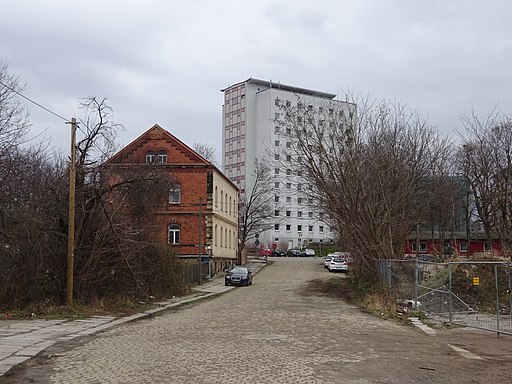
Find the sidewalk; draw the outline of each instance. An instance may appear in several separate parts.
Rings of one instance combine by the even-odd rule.
[[[213,279],[193,288],[193,293],[187,296],[175,298],[159,303],[159,307],[140,313],[120,318],[109,316],[94,316],[90,318],[77,320],[46,320],[42,319],[28,320],[0,320],[0,376],[4,375],[13,367],[28,360],[55,343],[62,342],[85,336],[91,336],[120,324],[150,317],[159,312],[198,300],[221,294],[235,288],[231,286],[225,286],[222,274]],[[267,264],[263,261],[258,259],[251,259],[246,265],[252,270],[254,276]]]

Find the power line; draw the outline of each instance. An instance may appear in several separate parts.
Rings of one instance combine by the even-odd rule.
[[[39,103],[26,96],[20,92],[10,86],[6,84],[0,80],[0,84],[18,95],[23,98],[44,110],[57,117],[65,121],[66,124],[72,124],[72,122],[68,119],[45,107]],[[80,127],[79,123],[75,122],[75,125],[77,129],[87,136],[87,133]],[[101,152],[102,150],[96,143],[92,144]]]
[[[68,119],[56,113],[40,104],[21,93],[15,89],[0,81],[0,84],[7,88],[23,98],[37,106],[46,111],[63,120],[67,123],[71,123]]]

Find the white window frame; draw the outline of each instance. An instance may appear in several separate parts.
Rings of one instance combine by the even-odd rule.
[[[167,161],[167,152],[163,150],[161,151],[159,151],[157,157],[158,163],[166,163]]]
[[[169,191],[169,204],[171,204],[176,205],[181,203],[181,185],[176,185],[172,187],[171,187]]]
[[[154,164],[156,159],[156,155],[155,155],[154,151],[148,151],[146,154],[146,163],[150,164]]]
[[[169,224],[168,227],[168,244],[175,245],[180,244],[180,225],[178,224]]]

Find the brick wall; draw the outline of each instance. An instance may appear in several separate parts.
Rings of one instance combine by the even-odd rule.
[[[220,256],[219,262],[231,263],[230,259],[236,258],[235,246],[229,248],[214,249],[213,229],[212,222],[216,219],[212,216],[220,217],[232,234],[232,241],[236,246],[237,222],[236,203],[238,196],[236,187],[230,182],[210,163],[206,161],[182,142],[160,127],[156,125],[111,158],[106,166],[129,168],[134,165],[143,171],[146,167],[159,170],[162,177],[168,177],[172,182],[181,186],[181,198],[179,204],[171,204],[166,197],[158,205],[156,213],[151,213],[156,237],[163,244],[168,244],[168,224],[176,224],[180,225],[180,243],[172,246],[178,255],[185,256],[208,255],[211,248],[214,256]],[[214,185],[218,185],[232,203],[229,207],[221,209],[213,205]],[[165,162],[146,163],[146,156],[150,151],[154,153],[165,152],[167,157]]]

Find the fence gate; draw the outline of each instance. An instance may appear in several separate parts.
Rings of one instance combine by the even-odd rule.
[[[386,286],[390,295],[395,297],[404,304],[422,311],[428,315],[443,321],[466,326],[490,330],[499,333],[512,334],[512,320],[511,316],[512,300],[512,264],[501,262],[479,262],[475,261],[440,263],[417,259],[401,260],[379,260],[379,268],[381,279]]]
[[[449,276],[451,291],[456,295],[462,298],[474,309],[470,313],[458,313],[453,308],[450,312],[450,322],[480,329],[490,330],[499,333],[512,334],[512,322],[511,311],[512,305],[511,284],[512,277],[511,273],[512,263],[476,261],[467,261],[463,262],[449,262]]]

